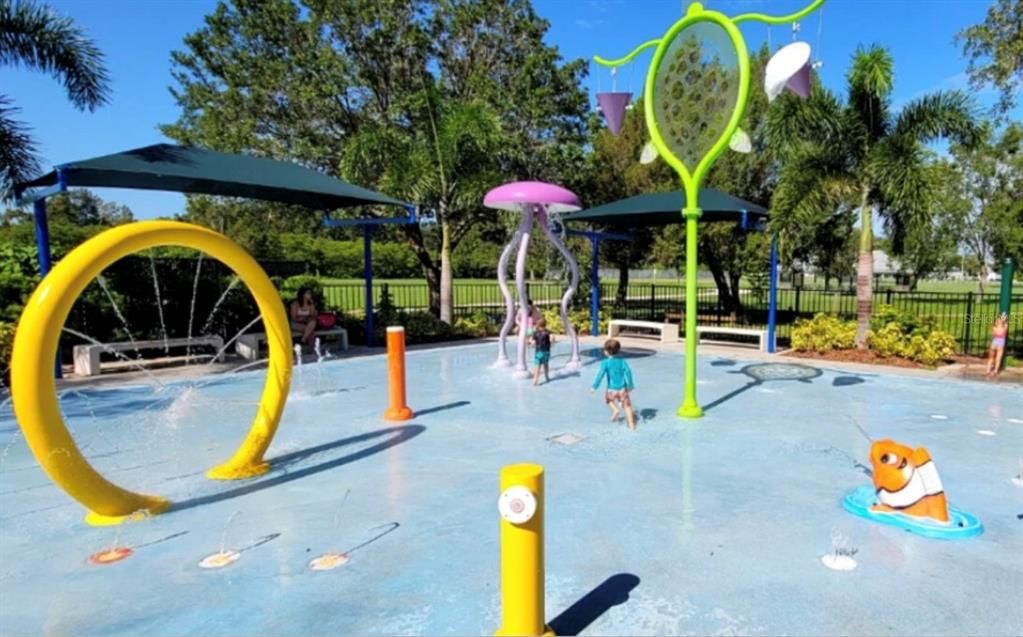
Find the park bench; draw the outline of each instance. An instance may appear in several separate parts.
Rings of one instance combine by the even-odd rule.
[[[711,326],[697,326],[696,330],[698,341],[703,335],[708,333],[756,337],[758,340],[759,351],[766,352],[767,334],[767,330],[761,329]]]
[[[614,319],[608,322],[608,338],[614,338],[621,332],[623,327],[636,328],[660,332],[660,342],[671,343],[677,342],[679,337],[679,326],[672,323],[661,323],[646,321],[619,319]]]
[[[261,346],[267,342],[266,333],[256,333],[242,334],[235,342],[235,350],[237,354],[248,360],[254,361],[259,359]],[[337,337],[343,351],[347,351],[349,347],[347,330],[340,327],[334,327],[327,329],[317,329],[314,334],[318,337]],[[302,336],[292,333],[292,340],[297,342]]]
[[[100,354],[104,352],[110,353],[137,350],[167,349],[172,347],[201,346],[209,346],[215,350],[215,356],[218,360],[222,357],[223,339],[219,336],[197,336],[190,338],[176,338],[172,339],[98,344],[75,345],[73,349],[74,369],[75,374],[81,376],[95,376],[101,374],[101,367]],[[138,360],[137,364],[145,364],[145,360]]]

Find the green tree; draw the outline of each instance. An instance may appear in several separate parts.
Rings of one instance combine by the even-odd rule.
[[[767,126],[768,101],[764,91],[752,90],[740,127],[750,135],[753,150],[749,153],[727,151],[717,160],[707,179],[708,186],[769,208],[775,183],[776,161],[774,153],[766,138]],[[698,248],[701,262],[706,265],[715,280],[721,305],[726,312],[733,313],[741,309],[740,281],[744,273],[765,273],[769,268],[769,241],[765,237],[743,229],[736,223],[704,223],[701,229]],[[763,86],[765,66],[771,55],[766,45],[751,56],[751,87]],[[685,245],[680,239],[679,246]]]
[[[439,264],[431,258],[428,264],[428,280],[439,276],[439,285],[430,287],[438,293],[431,301],[431,307],[437,307],[440,319],[446,323],[453,322],[453,278],[452,253],[474,225],[487,220],[494,215],[482,206],[483,195],[501,179],[496,160],[502,141],[497,116],[481,103],[460,103],[443,97],[424,77],[423,101],[418,119],[428,125],[404,134],[388,127],[367,128],[351,140],[343,166],[346,174],[353,175],[360,181],[376,179],[379,185],[397,196],[416,201],[424,208],[434,212],[440,232]]]
[[[1003,115],[1013,108],[1023,87],[1023,0],[994,0],[989,8],[983,22],[964,29],[957,34],[955,40],[969,60],[967,72],[972,86],[978,89],[989,84],[1000,90],[1000,98],[995,111]]]
[[[206,226],[230,236],[244,248],[258,258],[273,258],[285,256],[282,252],[281,239],[285,233],[303,232],[311,235],[321,231],[326,212],[299,206],[293,206],[272,202],[217,198],[206,196],[190,196],[186,211],[180,218],[185,221]]]
[[[945,178],[942,196],[951,213],[957,216],[963,245],[976,260],[979,286],[982,292],[990,265],[996,265],[1006,257],[1012,257],[1019,264],[1023,258],[1023,142],[1023,126],[1014,122],[999,134],[987,129],[981,143],[972,148],[956,145],[951,148],[954,163],[943,168]]]
[[[535,14],[528,1],[470,0],[355,0],[340,3],[327,0],[239,0],[219,3],[200,30],[186,38],[185,50],[174,53],[175,98],[183,111],[177,122],[163,128],[174,139],[230,151],[246,151],[294,160],[390,193],[392,182],[404,192],[422,191],[424,209],[444,205],[437,215],[445,221],[436,233],[412,225],[401,228],[419,260],[431,290],[431,308],[439,315],[449,304],[441,302],[442,269],[459,242],[459,229],[481,213],[481,203],[449,205],[479,188],[460,182],[462,176],[437,157],[438,142],[444,151],[445,124],[472,113],[481,126],[495,117],[505,142],[479,167],[470,166],[476,179],[496,165],[492,186],[506,180],[533,176],[551,178],[572,165],[548,160],[553,157],[581,158],[585,96],[578,85],[585,67],[582,61],[562,64],[556,50],[542,41],[549,25]],[[434,156],[432,165],[398,151],[426,141]],[[413,166],[420,174],[400,175],[395,166]],[[468,137],[456,134],[460,154]],[[509,87],[515,87],[515,99],[507,99]],[[438,195],[446,187],[458,190]]]
[[[642,99],[638,101],[627,111],[619,135],[614,135],[602,124],[602,118],[594,116],[590,126],[592,151],[588,156],[575,192],[586,193],[586,205],[594,206],[642,193],[671,190],[677,187],[675,175],[663,161],[658,160],[646,165],[639,163],[641,151],[649,139],[644,121]],[[615,265],[619,272],[616,303],[620,305],[625,302],[629,283],[629,269],[650,259],[659,230],[640,226],[616,227],[597,224],[605,229],[618,232],[628,231],[633,241],[605,241],[601,243],[601,261]]]
[[[913,273],[915,281],[921,280],[936,272],[945,272],[959,265],[958,248],[966,230],[964,224],[967,205],[961,194],[963,179],[949,161],[939,160],[928,166],[929,190],[934,194],[930,199],[931,212],[928,218],[908,229],[900,261],[906,269]]]
[[[81,110],[93,111],[107,101],[109,90],[108,78],[101,53],[92,40],[69,18],[61,16],[48,7],[28,0],[0,0],[0,65],[22,66],[47,73],[61,81],[73,106]],[[32,139],[25,127],[14,118],[16,110],[7,96],[0,93],[0,181],[17,182],[31,178],[40,170]]]
[[[890,101],[894,80],[893,61],[888,51],[876,45],[858,49],[847,72],[848,95],[844,104],[831,92],[816,85],[806,101],[788,95],[779,98],[769,112],[769,138],[781,154],[782,168],[772,204],[777,226],[783,233],[804,225],[816,225],[836,214],[858,210],[860,229],[859,255],[857,265],[857,347],[865,348],[872,308],[874,213],[882,219],[897,256],[902,252],[908,228],[927,219],[931,211],[925,144],[942,136],[971,146],[980,133],[970,98],[960,91],[936,92],[911,101],[897,113],[892,112]]]

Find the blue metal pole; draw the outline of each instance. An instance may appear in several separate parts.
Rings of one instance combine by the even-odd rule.
[[[49,234],[48,230],[46,198],[34,201],[34,217],[35,231],[40,272],[41,277],[45,277],[51,268],[51,258]]]
[[[39,266],[41,278],[46,276],[52,267],[47,217],[46,198],[36,199],[33,205],[34,209],[34,220]],[[54,373],[56,378],[62,378],[62,370],[58,345],[58,353],[54,365]]]
[[[777,242],[777,236],[773,236],[771,241],[770,256],[769,308],[768,325],[768,353],[775,353],[776,312],[777,304],[778,257]]]
[[[599,336],[599,310],[600,292],[599,269],[599,237],[595,234],[591,234],[591,270],[590,274],[591,294],[591,332],[592,336]]]
[[[373,230],[373,226],[369,225],[363,225],[364,251],[365,315],[365,324],[367,343],[368,347],[375,347],[373,308],[373,288],[372,279],[373,275],[372,262],[372,243],[371,239]]]

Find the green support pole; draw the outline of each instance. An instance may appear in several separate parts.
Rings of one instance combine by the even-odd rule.
[[[744,114],[748,98],[750,78],[750,63],[745,41],[737,26],[742,21],[756,21],[768,24],[785,24],[801,19],[821,6],[825,0],[812,0],[809,5],[794,13],[782,16],[773,16],[757,13],[742,14],[731,18],[716,11],[706,10],[699,1],[690,4],[683,17],[669,28],[661,38],[645,42],[623,57],[611,60],[595,55],[593,60],[602,66],[614,68],[625,64],[647,49],[654,48],[653,58],[648,69],[643,95],[645,119],[651,142],[657,150],[658,154],[680,177],[686,196],[685,208],[681,211],[686,221],[686,302],[685,330],[686,353],[683,403],[676,412],[683,418],[699,418],[704,414],[696,399],[697,242],[698,220],[701,214],[698,197],[701,184],[716,159],[728,146]],[[674,40],[684,30],[699,23],[709,23],[723,30],[735,49],[738,75],[736,103],[720,135],[695,166],[686,166],[678,152],[678,133],[672,132],[670,146],[659,129],[655,109],[664,104],[654,86],[658,81],[658,70]],[[666,78],[676,71],[673,67],[669,67]],[[684,81],[676,78],[676,83]]]
[[[1001,283],[999,303],[999,315],[1004,314],[1010,316],[1012,290],[1014,273],[1014,264],[1011,258],[1007,257],[1003,263],[1001,274]],[[1001,369],[1005,369],[1006,359],[1004,355],[1001,362]]]
[[[704,413],[696,400],[696,379],[697,345],[696,325],[697,321],[697,273],[698,269],[697,250],[697,241],[698,219],[701,213],[700,208],[686,208],[683,213],[686,219],[686,299],[685,322],[685,343],[686,347],[685,370],[684,399],[677,413],[684,418],[700,418]]]
[[[1001,283],[999,303],[999,314],[1003,314],[1009,315],[1011,303],[1011,293],[1013,284],[1014,270],[1014,264],[1011,258],[1007,258],[1004,260],[1001,272]]]

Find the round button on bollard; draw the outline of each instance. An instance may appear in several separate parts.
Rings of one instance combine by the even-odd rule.
[[[514,486],[505,490],[500,496],[498,506],[500,514],[504,519],[513,524],[523,524],[531,520],[537,511],[537,502],[535,496],[529,489],[519,486]]]

